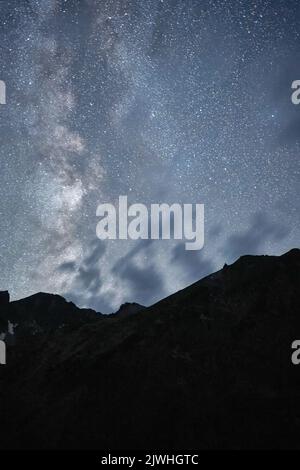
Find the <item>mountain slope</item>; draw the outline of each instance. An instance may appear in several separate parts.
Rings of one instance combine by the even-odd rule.
[[[8,351],[8,365],[0,368],[0,414],[5,434],[0,437],[0,448],[163,448],[174,449],[205,448],[299,448],[300,416],[300,369],[291,364],[291,343],[300,337],[299,287],[300,283],[300,250],[293,250],[281,257],[247,256],[241,258],[235,263],[150,307],[132,315],[92,316],[90,321],[68,328],[44,329],[37,334],[24,333]],[[12,307],[19,314],[18,321],[22,323],[34,302],[30,299],[27,307]],[[53,301],[51,296],[37,306],[36,319],[41,308],[46,316],[55,312],[55,308],[47,310],[47,305]]]

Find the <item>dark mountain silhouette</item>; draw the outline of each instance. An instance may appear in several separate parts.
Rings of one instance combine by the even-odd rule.
[[[98,318],[98,314],[92,310],[88,309],[80,309],[71,302],[67,302],[62,296],[43,293],[38,293],[27,298],[17,301],[11,303],[6,315],[6,319],[13,323],[18,325],[15,330],[17,335],[50,331],[66,327],[73,328],[81,326]]]
[[[0,448],[95,448],[99,449],[154,448],[180,449],[263,448],[299,448],[300,418],[300,368],[291,363],[291,343],[300,337],[300,250],[295,249],[279,257],[265,256],[244,256],[233,264],[148,308],[141,309],[134,314],[122,313],[106,316],[87,310],[82,310],[58,296],[40,294],[9,304],[7,294],[0,295],[0,331],[9,322],[14,325],[15,342],[7,348],[7,366],[0,366]]]
[[[115,315],[121,315],[119,314],[126,315],[131,315],[137,313],[146,308],[146,307],[134,302],[133,303],[127,302],[123,304],[122,304],[117,312],[115,312]]]

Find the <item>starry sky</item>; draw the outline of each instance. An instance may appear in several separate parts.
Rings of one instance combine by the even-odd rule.
[[[300,6],[298,1],[152,0],[13,0],[0,2],[0,79],[7,83],[7,104],[0,107],[0,289],[9,289],[13,300],[41,291],[61,294],[81,306],[91,307],[104,313],[115,311],[123,302],[134,301],[149,305],[233,261],[243,254],[280,254],[299,245],[299,181],[300,107],[291,103],[291,82],[300,79]],[[201,251],[186,252],[181,241],[113,240],[101,241],[96,238],[96,207],[102,203],[117,203],[119,195],[128,195],[129,203],[201,203],[205,205],[205,245]]]

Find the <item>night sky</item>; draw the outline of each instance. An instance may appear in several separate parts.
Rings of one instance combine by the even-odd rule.
[[[0,106],[0,289],[9,289],[13,300],[41,291],[58,293],[81,306],[88,306],[104,313],[115,311],[124,301],[135,301],[148,305],[232,262],[243,254],[280,254],[299,245],[299,183],[300,107],[291,103],[291,83],[300,78],[300,1],[287,1],[105,0],[15,0],[0,3],[1,38],[0,79],[7,83],[7,104]],[[184,242],[172,241],[101,241],[96,238],[96,207],[103,202],[116,203],[120,195],[128,195],[129,203],[203,203],[205,207],[205,245],[201,251],[185,252]]]

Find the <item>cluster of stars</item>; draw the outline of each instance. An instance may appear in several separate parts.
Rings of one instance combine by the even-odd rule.
[[[258,213],[293,229],[280,237],[267,230],[270,239],[254,244],[251,235],[242,249],[247,252],[258,250],[277,254],[297,244],[299,225],[297,195],[299,180],[299,124],[289,98],[289,83],[298,76],[290,77],[299,49],[299,2],[269,1],[207,1],[152,0],[125,2],[118,0],[33,0],[13,1],[1,6],[1,74],[8,87],[8,105],[0,109],[0,134],[3,142],[0,149],[1,251],[0,286],[9,289],[14,299],[41,290],[61,293],[81,304],[108,312],[124,301],[152,302],[231,260],[229,241],[232,233],[243,233],[251,228],[251,217]],[[107,245],[89,271],[88,263],[90,250],[99,254],[94,246],[96,206],[103,202],[113,202],[122,194],[129,196],[131,202],[151,203],[156,202],[205,203],[207,237],[197,272],[194,261],[190,274],[186,259],[174,255],[176,247],[158,242],[143,249],[117,242]],[[149,283],[144,293],[138,279],[142,270]],[[210,236],[217,226],[222,228],[219,236]]]

